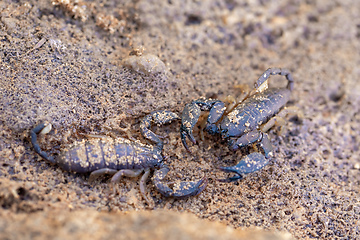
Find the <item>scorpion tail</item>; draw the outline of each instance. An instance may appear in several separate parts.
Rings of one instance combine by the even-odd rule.
[[[291,73],[287,69],[275,68],[269,68],[260,76],[255,85],[255,87],[258,92],[261,92],[267,89],[267,81],[271,74],[272,75],[280,75],[285,76],[288,81],[288,83],[287,88],[291,91],[293,90],[294,84],[294,80]]]
[[[195,196],[199,194],[206,188],[208,181],[206,178],[202,178],[202,179],[198,181],[184,182],[176,183],[172,184],[172,188],[169,187],[169,183],[167,184],[162,182],[162,181],[166,175],[168,173],[169,169],[167,166],[163,166],[163,167],[156,171],[153,178],[155,186],[160,193],[166,197],[173,197],[179,199],[181,199],[186,198],[191,196]]]
[[[41,123],[35,127],[30,131],[31,141],[31,142],[36,153],[37,153],[43,158],[48,161],[52,163],[56,163],[54,157],[48,155],[46,152],[42,151],[37,141],[37,134],[45,134],[51,131],[51,124],[47,123]]]
[[[244,175],[257,171],[261,169],[269,163],[269,162],[268,158],[267,160],[264,155],[258,152],[254,152],[242,158],[238,164],[234,166],[228,167],[220,167],[219,169],[225,172],[231,172],[236,174],[236,176],[225,179],[219,179],[219,181],[224,182],[230,182],[242,179]]]

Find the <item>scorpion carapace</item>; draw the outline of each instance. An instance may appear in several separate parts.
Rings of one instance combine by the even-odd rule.
[[[273,149],[267,134],[265,132],[278,122],[290,112],[294,110],[290,108],[283,108],[290,98],[294,85],[293,77],[288,70],[276,68],[269,68],[260,76],[255,85],[255,89],[249,93],[245,98],[226,115],[224,113],[226,109],[225,105],[221,100],[201,98],[193,101],[185,106],[182,115],[182,123],[180,131],[182,142],[186,149],[189,151],[186,141],[187,136],[195,145],[196,141],[193,135],[192,130],[199,118],[201,111],[209,111],[205,131],[211,134],[219,134],[228,144],[230,149],[235,150],[245,146],[256,144],[264,153],[255,152],[243,157],[237,165],[230,167],[221,167],[220,169],[226,172],[232,172],[237,175],[220,181],[234,181],[243,178],[244,175],[259,170],[269,163],[269,159],[273,154]],[[280,75],[285,76],[288,81],[287,88],[278,88],[268,89],[268,79],[271,75]]]
[[[123,176],[130,177],[136,177],[145,172],[140,181],[140,189],[142,195],[149,205],[153,205],[146,196],[145,183],[150,173],[150,169],[156,169],[154,174],[153,181],[158,191],[163,195],[167,197],[184,198],[196,195],[206,188],[207,182],[206,178],[197,181],[183,182],[174,185],[173,189],[162,181],[170,169],[163,163],[162,149],[163,151],[163,143],[158,136],[150,130],[151,122],[160,125],[169,123],[180,118],[174,113],[165,110],[153,112],[145,117],[140,124],[141,133],[146,138],[155,143],[155,146],[142,144],[138,141],[132,141],[122,138],[112,138],[104,136],[93,136],[89,139],[85,139],[74,143],[64,149],[59,156],[55,157],[47,154],[46,152],[42,151],[37,141],[37,134],[42,133],[47,133],[51,130],[49,123],[41,123],[30,131],[31,141],[35,151],[43,158],[51,163],[59,165],[63,170],[81,173],[90,173],[89,181],[102,175],[107,174],[113,175],[111,181],[114,182],[119,182]]]

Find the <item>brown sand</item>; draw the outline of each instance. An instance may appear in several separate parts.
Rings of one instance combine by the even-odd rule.
[[[119,236],[127,239],[166,238],[170,235],[177,239],[229,239],[233,236],[244,236],[255,227],[270,231],[263,239],[313,238],[324,239],[359,239],[360,197],[359,191],[360,175],[359,141],[360,131],[360,88],[357,84],[360,74],[360,3],[356,1],[237,1],[146,1],[126,2],[96,1],[92,2],[55,0],[25,1],[0,1],[0,134],[0,238],[6,239],[64,237],[101,239]],[[138,179],[124,179],[120,184],[112,185],[107,178],[89,184],[87,175],[65,172],[41,159],[34,152],[29,141],[29,130],[38,123],[46,120],[52,123],[54,130],[39,140],[43,149],[55,155],[70,143],[83,138],[83,134],[102,134],[144,140],[139,133],[139,120],[153,110],[165,109],[180,113],[186,103],[201,96],[224,99],[228,96],[240,96],[241,90],[238,85],[252,85],[267,67],[286,67],[293,73],[296,83],[289,106],[297,106],[303,114],[302,118],[290,117],[282,129],[274,128],[268,132],[275,149],[275,157],[267,167],[235,183],[220,183],[216,179],[230,176],[219,171],[215,167],[235,165],[241,158],[242,152],[233,153],[216,138],[205,134],[202,140],[197,127],[194,132],[199,144],[190,147],[192,154],[187,153],[179,139],[179,122],[153,130],[166,137],[164,152],[171,170],[168,181],[195,180],[205,176],[209,178],[208,187],[199,196],[181,200],[168,199],[160,195],[149,180],[147,184],[148,195],[155,203],[155,209],[149,211],[140,193]],[[273,77],[269,83],[273,86],[285,85],[283,78]],[[140,59],[129,61],[129,52]],[[225,226],[244,228],[245,233]],[[199,223],[199,232],[192,231]],[[129,227],[124,227],[123,222],[129,222]],[[211,221],[201,221],[193,216]],[[182,238],[181,233],[189,234]]]

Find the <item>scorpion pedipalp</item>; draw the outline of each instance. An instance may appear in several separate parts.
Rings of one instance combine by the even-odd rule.
[[[254,152],[250,154],[243,157],[237,165],[228,167],[219,167],[219,169],[225,172],[231,172],[236,174],[236,176],[227,178],[228,179],[219,179],[219,181],[224,182],[230,182],[242,179],[244,175],[257,171],[261,169],[268,164],[269,160],[265,158],[266,157],[262,154],[257,152]]]
[[[186,142],[186,137],[188,137],[190,141],[194,144],[196,144],[196,141],[193,135],[192,130],[196,124],[200,116],[202,110],[210,111],[209,116],[207,120],[207,128],[209,133],[213,134],[217,133],[218,129],[215,124],[215,123],[219,121],[225,110],[226,109],[224,103],[219,100],[201,98],[193,101],[191,103],[186,105],[183,111],[182,116],[182,124],[180,129],[181,139],[183,144],[189,153],[190,151]]]
[[[153,182],[158,191],[163,195],[167,197],[173,197],[179,199],[197,195],[205,189],[207,185],[208,181],[205,177],[197,181],[184,182],[174,183],[164,183],[163,180],[169,171],[169,169],[166,165],[162,165],[160,169],[156,170],[153,177]],[[173,185],[171,189],[169,186],[169,184]]]
[[[146,138],[156,143],[157,147],[161,150],[163,149],[163,142],[159,139],[163,137],[156,134],[150,130],[151,125],[151,121],[158,125],[163,125],[169,123],[174,120],[178,120],[181,118],[178,115],[172,112],[168,111],[160,110],[162,111],[155,111],[148,115],[144,117],[140,124],[140,130],[142,135]]]

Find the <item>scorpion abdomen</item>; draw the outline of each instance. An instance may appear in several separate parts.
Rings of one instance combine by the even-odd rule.
[[[285,88],[286,89],[269,89],[259,94],[257,94],[247,99],[236,107],[235,109],[226,116],[224,118],[220,125],[221,130],[225,129],[222,133],[223,137],[226,138],[235,136],[239,136],[243,134],[251,131],[255,129],[260,125],[267,122],[269,119],[279,112],[279,110],[288,102],[291,93],[290,90]]]
[[[70,171],[74,172],[83,173],[91,172],[100,169],[107,168],[119,170],[122,169],[143,169],[154,166],[162,161],[162,157],[160,153],[158,153],[154,147],[142,144],[143,143],[130,141],[126,139],[120,138],[115,139],[106,137],[100,137],[98,138],[93,138],[76,142],[71,145],[67,148],[63,150],[56,160],[57,164],[66,171]]]

